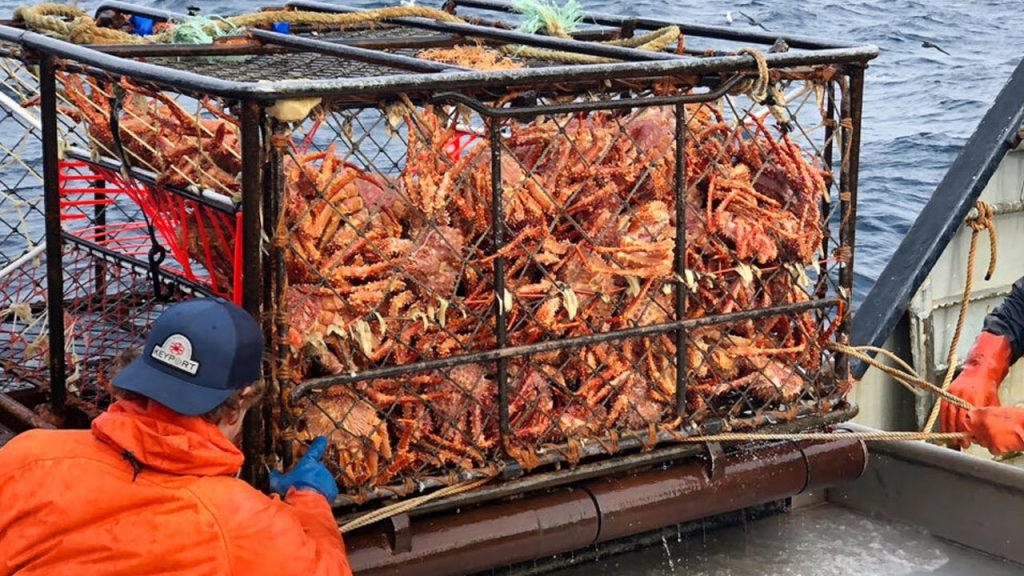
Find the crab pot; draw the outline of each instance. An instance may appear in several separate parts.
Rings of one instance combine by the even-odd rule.
[[[44,236],[44,216],[41,161],[42,153],[38,113],[31,113],[23,107],[38,96],[38,83],[30,66],[26,64],[21,46],[13,43],[0,42],[0,166],[4,167],[0,175],[0,296],[3,313],[0,317],[0,394],[31,393],[47,380],[46,315],[46,270],[43,256]]]
[[[690,36],[653,52],[598,42],[632,33],[624,27],[603,23],[568,41],[493,27],[405,18],[389,24],[283,35],[255,29],[233,42],[202,46],[74,46],[26,32],[1,31],[39,54],[46,207],[49,267],[49,334],[64,336],[48,357],[55,411],[103,405],[111,361],[140,346],[149,322],[171,301],[212,294],[239,302],[262,321],[267,339],[268,400],[247,423],[246,448],[254,482],[263,466],[288,466],[316,435],[329,437],[328,463],[342,489],[339,507],[368,506],[477,477],[571,479],[576,466],[623,459],[641,467],[652,450],[704,432],[785,425],[792,429],[818,427],[848,412],[849,367],[831,344],[847,342],[852,275],[862,74],[875,49],[816,45],[756,57],[737,50],[760,39]]]

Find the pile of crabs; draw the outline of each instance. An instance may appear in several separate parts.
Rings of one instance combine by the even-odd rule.
[[[685,291],[685,317],[691,319],[809,301],[811,288],[805,272],[824,263],[821,207],[828,175],[784,132],[765,126],[765,116],[750,114],[730,123],[715,104],[686,106],[684,222],[677,220],[675,118],[672,106],[583,113],[507,123],[500,139],[499,175],[492,174],[494,152],[488,139],[469,136],[470,143],[453,152],[452,142],[466,142],[465,126],[453,110],[405,102],[396,134],[407,147],[400,171],[391,174],[354,161],[374,153],[350,154],[354,142],[332,143],[312,152],[291,144],[284,159],[284,204],[275,237],[284,248],[287,282],[282,303],[288,326],[288,382],[462,355],[506,346],[523,346],[675,321],[676,290]],[[464,363],[451,368],[333,387],[288,404],[289,433],[302,441],[321,434],[330,437],[332,463],[349,490],[383,485],[398,478],[486,466],[507,455],[530,467],[537,448],[681,426],[676,407],[677,359],[685,362],[687,424],[712,416],[740,417],[766,407],[792,407],[813,396],[830,333],[813,313],[807,311],[712,324],[688,330],[685,351],[677,355],[675,332],[600,342],[508,359],[508,435],[500,434],[497,363]],[[238,194],[238,123],[210,102],[202,119],[163,95],[122,83],[133,97],[119,124],[121,144],[129,156],[159,174],[158,185],[192,185]],[[100,90],[68,76],[63,84],[71,106],[99,147],[114,145],[109,113],[86,94]],[[211,272],[228,286],[233,250],[210,239],[197,218],[179,232],[194,255],[220,254]],[[685,236],[684,275],[676,274],[676,235],[681,225]],[[501,221],[494,222],[494,181],[498,181]],[[499,335],[495,318],[500,308],[508,330]],[[494,278],[497,265],[505,282],[500,292]]]

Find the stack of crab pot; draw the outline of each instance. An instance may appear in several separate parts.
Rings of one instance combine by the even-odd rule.
[[[628,32],[607,24],[588,31],[588,41],[562,40],[476,25],[407,18],[389,24],[283,35],[250,29],[244,41],[206,46],[125,45],[80,47],[29,33],[0,30],[39,54],[43,140],[64,141],[45,150],[47,205],[62,217],[48,219],[47,257],[65,265],[49,267],[51,386],[56,410],[95,413],[108,399],[109,362],[140,346],[148,324],[168,302],[197,295],[220,295],[244,305],[260,319],[267,333],[269,399],[247,426],[247,448],[256,480],[264,466],[288,466],[314,436],[329,437],[328,463],[342,489],[341,506],[405,497],[472,478],[511,477],[557,468],[569,480],[574,466],[655,448],[697,433],[770,427],[813,428],[849,416],[847,360],[830,346],[846,340],[852,274],[860,100],[864,65],[875,49],[794,43],[791,51],[772,54],[705,51],[696,35],[656,52],[601,43]]]

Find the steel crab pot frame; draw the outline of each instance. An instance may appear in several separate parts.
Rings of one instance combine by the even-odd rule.
[[[22,44],[38,58],[44,150],[51,404],[55,412],[96,409],[105,399],[103,362],[139,345],[147,324],[167,302],[196,293],[234,298],[262,320],[268,339],[269,399],[245,426],[250,479],[259,483],[265,464],[285,467],[314,435],[330,436],[329,463],[344,491],[339,506],[410,495],[470,478],[514,478],[546,469],[545,483],[570,481],[579,462],[615,465],[617,455],[633,451],[632,466],[656,460],[659,446],[703,432],[769,427],[814,428],[847,418],[848,362],[828,344],[846,341],[849,330],[861,96],[864,64],[877,53],[872,47],[838,47],[757,55],[689,56],[520,34],[485,26],[406,19],[383,27],[310,35],[249,31],[243,41],[207,46],[75,46],[24,31],[0,29],[2,40]],[[620,61],[568,65],[523,55],[523,45]],[[480,53],[507,69],[471,71],[449,62]],[[261,81],[268,76],[293,74],[301,62],[309,79]]]

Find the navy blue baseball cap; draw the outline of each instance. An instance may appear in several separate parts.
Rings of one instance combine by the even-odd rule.
[[[253,317],[240,307],[220,298],[203,298],[176,304],[166,309],[155,321],[142,354],[114,377],[114,387],[143,395],[181,414],[193,416],[205,413],[217,407],[236,391],[256,382],[260,378],[264,340],[259,326]]]

